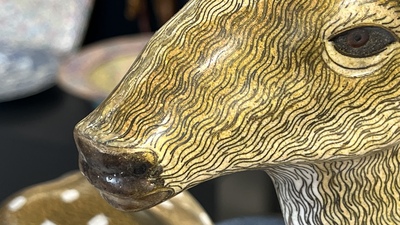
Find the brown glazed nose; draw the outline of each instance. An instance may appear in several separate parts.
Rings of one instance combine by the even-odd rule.
[[[80,168],[83,173],[94,186],[104,192],[120,196],[129,196],[136,195],[141,196],[151,192],[156,188],[162,187],[164,183],[160,176],[162,172],[162,167],[158,165],[158,160],[156,154],[152,151],[148,149],[129,149],[114,147],[110,147],[83,136],[75,132],[75,138],[76,144],[80,153]]]

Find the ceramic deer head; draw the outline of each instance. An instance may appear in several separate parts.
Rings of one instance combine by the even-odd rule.
[[[153,208],[139,212],[131,213],[125,213],[114,208],[105,202],[95,188],[87,182],[80,172],[73,172],[55,180],[33,186],[25,189],[15,194],[0,205],[0,225],[109,225],[171,225],[182,224],[205,225],[212,225],[212,222],[203,209],[189,193],[185,192]]]
[[[192,0],[155,35],[130,69],[124,79],[101,105],[76,126],[75,135],[80,154],[81,169],[90,181],[113,206],[126,210],[139,210],[153,206],[203,181],[238,171],[259,169],[264,170],[273,178],[287,224],[400,224],[400,154],[399,150],[400,130],[400,2],[389,0],[258,0]]]

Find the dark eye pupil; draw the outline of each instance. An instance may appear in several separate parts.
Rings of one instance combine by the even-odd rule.
[[[370,57],[378,54],[383,51],[391,44],[398,41],[398,37],[388,30],[382,27],[378,26],[363,26],[361,27],[357,27],[340,33],[333,37],[329,39],[334,45],[335,50],[343,55],[356,58],[361,58]]]
[[[369,40],[369,34],[366,30],[362,29],[359,29],[355,30],[350,33],[349,34],[347,38],[347,44],[352,47],[354,48],[358,48],[364,46]]]

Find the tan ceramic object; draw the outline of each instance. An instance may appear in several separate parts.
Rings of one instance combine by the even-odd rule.
[[[175,225],[182,224],[205,225],[213,225],[208,216],[197,202],[188,192],[184,192],[168,201],[150,209],[139,212],[131,213],[126,213],[118,210],[112,207],[104,201],[97,190],[87,182],[80,172],[73,172],[56,180],[31,187],[19,192],[12,196],[1,205],[0,210],[0,225]]]
[[[400,42],[400,1],[379,0],[290,0],[286,1],[268,0],[192,0],[162,28],[157,32],[119,85],[101,105],[76,126],[75,136],[80,152],[81,169],[93,185],[98,188],[112,205],[123,210],[141,210],[157,204],[201,182],[226,174],[253,169],[264,170],[273,178],[287,224],[341,224],[400,224]]]

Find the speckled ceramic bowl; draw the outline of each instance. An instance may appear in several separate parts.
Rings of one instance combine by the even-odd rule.
[[[25,47],[17,47],[5,44],[0,42],[0,102],[12,100],[28,96],[41,91],[53,85],[55,80],[58,68],[58,59],[51,51],[43,49],[37,49]]]
[[[0,0],[0,73],[0,102],[8,101],[32,95],[45,89],[51,86],[55,83],[59,61],[76,49],[79,45],[83,36],[86,26],[93,0],[72,0],[68,1],[50,0],[38,0],[34,1],[28,0]]]

